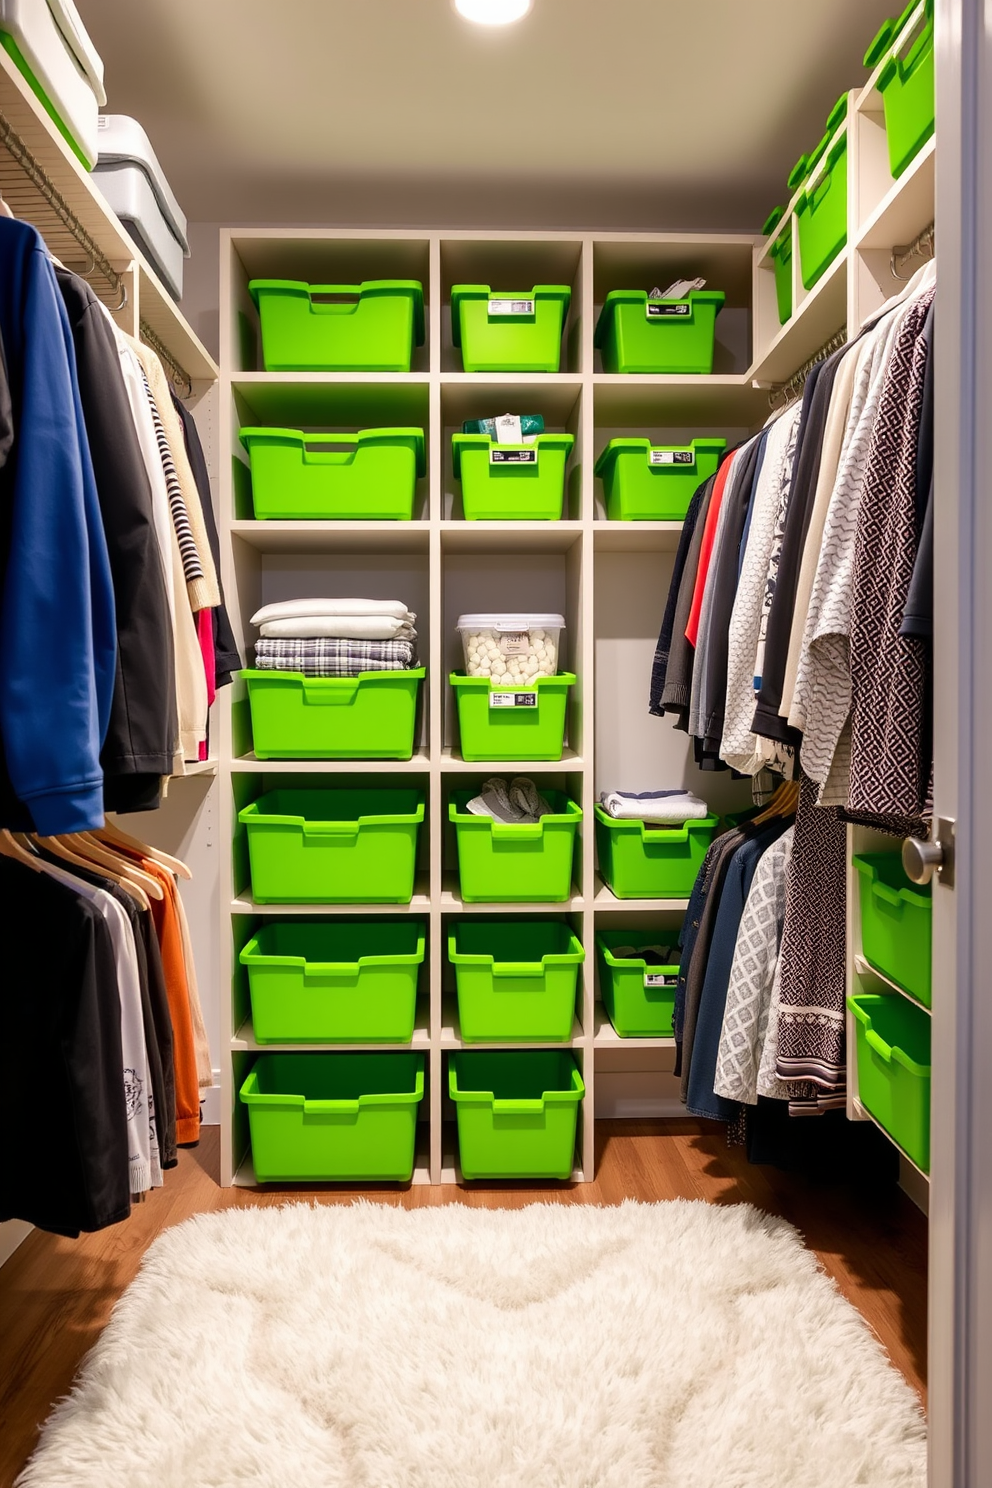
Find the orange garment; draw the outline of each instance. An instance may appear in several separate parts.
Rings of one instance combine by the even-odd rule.
[[[199,1083],[194,1032],[181,929],[176,902],[178,890],[172,873],[151,859],[137,858],[140,868],[161,883],[165,897],[161,900],[150,898],[151,911],[160,948],[173,1029],[176,1109],[176,1139],[179,1146],[198,1142],[200,1133]]]
[[[707,513],[700,550],[692,602],[685,633],[686,637],[695,648],[697,641],[700,618],[708,571],[714,545],[718,520],[725,488],[736,454],[732,454],[725,458],[718,471]]]

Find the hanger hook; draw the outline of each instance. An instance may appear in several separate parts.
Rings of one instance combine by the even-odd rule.
[[[129,298],[128,294],[127,283],[122,277],[119,284],[120,290],[120,301],[114,308],[114,313],[119,313],[124,310],[128,303]]]

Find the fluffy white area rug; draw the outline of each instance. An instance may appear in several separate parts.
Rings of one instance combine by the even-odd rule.
[[[613,1208],[543,1205],[508,1212],[449,1206],[411,1211],[379,1205],[259,1208],[194,1218],[159,1237],[86,1362],[71,1396],[58,1406],[20,1483],[35,1488],[211,1488],[796,1488],[922,1488],[926,1481],[924,1424],[914,1395],[791,1227],[749,1208],[680,1201]]]

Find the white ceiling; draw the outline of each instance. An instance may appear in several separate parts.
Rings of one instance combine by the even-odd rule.
[[[896,0],[537,0],[530,17],[504,30],[475,27],[456,16],[446,0],[82,0],[76,2],[105,62],[109,108],[141,119],[188,216],[195,221],[330,223],[341,225],[756,228],[784,193],[785,177],[798,154],[812,147],[839,92],[863,82],[862,52]]]

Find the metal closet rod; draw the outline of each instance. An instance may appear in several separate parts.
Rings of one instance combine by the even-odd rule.
[[[15,161],[91,261],[92,269],[98,271],[110,287],[120,297],[119,310],[127,303],[127,286],[123,276],[116,270],[88,230],[80,221],[48,173],[0,109],[0,140]],[[141,320],[140,327],[141,337],[168,366],[179,383],[185,386],[185,397],[192,392],[192,379],[148,324]]]
[[[787,382],[772,390],[769,396],[769,406],[774,409],[780,406],[776,400],[782,399],[781,407],[785,407],[799,395],[809,374],[816,365],[846,344],[848,339],[846,327],[842,327],[831,336],[797,371]]]
[[[890,272],[894,278],[904,280],[912,276],[905,276],[900,272],[912,258],[930,259],[935,257],[935,222],[931,222],[910,244],[894,246],[890,259]]]

